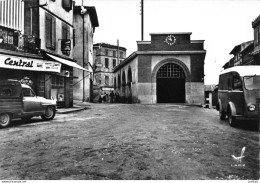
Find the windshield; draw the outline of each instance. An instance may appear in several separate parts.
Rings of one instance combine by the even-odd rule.
[[[245,76],[244,78],[245,88],[248,90],[260,90],[260,76],[253,75],[251,76]]]

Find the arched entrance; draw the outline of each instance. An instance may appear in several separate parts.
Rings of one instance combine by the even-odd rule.
[[[132,72],[130,66],[127,73],[127,103],[132,103],[132,91],[131,87],[132,79]]]
[[[181,66],[177,64],[173,63],[167,63],[162,66],[161,66],[156,75],[157,91],[157,103],[185,103],[185,73]]]

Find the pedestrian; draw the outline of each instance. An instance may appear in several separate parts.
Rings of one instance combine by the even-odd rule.
[[[114,93],[115,92],[111,91],[110,96],[110,103],[113,103],[114,101]]]
[[[106,92],[104,92],[103,99],[103,103],[106,103]]]
[[[118,104],[119,100],[120,96],[119,97],[119,93],[120,92],[116,91],[115,96],[115,100]]]
[[[99,97],[98,102],[101,103],[102,103],[103,97],[103,92],[101,88],[99,92]]]
[[[108,104],[109,100],[109,96],[107,92],[106,94],[106,101]]]

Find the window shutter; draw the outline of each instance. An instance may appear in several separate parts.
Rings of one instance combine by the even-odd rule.
[[[51,18],[46,12],[45,19],[45,35],[46,47],[49,48],[51,47],[51,28],[52,30],[51,23]]]
[[[66,39],[66,26],[63,22],[62,25],[62,39]]]
[[[67,39],[70,39],[70,28],[67,24]]]
[[[51,46],[54,50],[56,47],[56,19],[54,18],[52,18],[51,22],[52,20],[52,36],[51,34],[52,38],[51,43],[52,45]]]

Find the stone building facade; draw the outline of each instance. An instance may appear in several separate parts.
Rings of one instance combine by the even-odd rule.
[[[223,68],[225,69],[236,66],[241,65],[260,65],[260,15],[253,21],[252,22],[252,26],[254,33],[254,40],[248,41],[235,46],[230,53],[231,54],[233,54],[233,58],[232,58],[227,62],[224,64]]]
[[[0,19],[0,79],[16,79],[23,83],[30,85],[35,91],[37,95],[50,99],[57,100],[58,107],[71,107],[73,104],[73,66],[82,69],[73,58],[73,32],[73,4],[72,0],[60,0],[56,1],[50,0],[37,0],[33,1],[13,0],[0,0],[0,10],[1,14]]]
[[[120,94],[123,101],[137,103],[146,103],[150,104],[155,103],[177,103],[200,104],[204,104],[204,61],[206,53],[203,40],[190,40],[191,32],[175,32],[171,33],[151,33],[151,41],[137,41],[138,50],[133,53],[117,66],[114,69],[114,87]]]
[[[93,101],[93,72],[94,74],[93,67],[94,63],[93,62],[93,39],[95,31],[95,28],[99,26],[97,14],[95,7],[91,6],[83,6],[85,7],[78,6],[74,6],[74,33],[75,37],[74,52],[74,59],[77,60],[77,63],[87,70],[82,70],[74,67],[73,95],[74,99],[84,101]]]
[[[94,78],[94,98],[98,99],[97,98],[100,89],[109,94],[112,90],[114,90],[113,80],[114,76],[113,73],[113,69],[123,61],[126,57],[126,48],[120,46],[108,44],[109,43],[97,43],[93,45],[94,53],[94,63],[95,67]]]
[[[252,22],[252,26],[254,30],[254,48],[252,54],[251,54],[254,58],[254,65],[260,65],[260,15]]]

